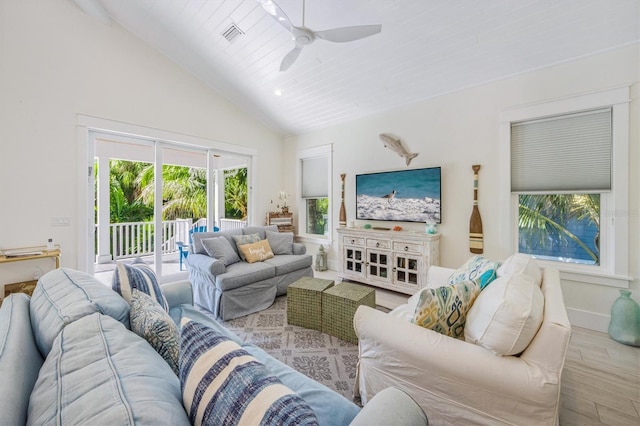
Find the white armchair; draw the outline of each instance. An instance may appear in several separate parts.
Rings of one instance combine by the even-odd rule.
[[[544,312],[541,326],[527,348],[518,356],[498,356],[481,346],[449,337],[410,323],[418,297],[413,296],[406,305],[402,305],[388,314],[362,305],[354,316],[354,327],[359,339],[359,358],[355,390],[364,404],[384,388],[393,386],[403,390],[415,399],[427,415],[431,425],[455,424],[460,425],[473,424],[553,425],[558,423],[560,381],[571,330],[563,300],[558,270],[547,268],[543,273],[542,292],[544,296]],[[432,266],[429,271],[428,286],[440,286],[454,270]]]

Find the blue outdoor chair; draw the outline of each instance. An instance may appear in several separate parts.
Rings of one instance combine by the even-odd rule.
[[[183,262],[187,257],[189,252],[190,246],[192,243],[192,237],[193,233],[198,232],[207,232],[207,226],[197,226],[189,231],[189,245],[182,243],[184,242],[177,241],[176,244],[178,247],[180,252],[179,259],[179,270],[182,271],[183,269]],[[213,231],[218,232],[220,228],[214,227]]]

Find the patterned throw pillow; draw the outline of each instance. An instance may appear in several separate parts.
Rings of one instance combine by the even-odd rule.
[[[146,340],[165,360],[176,374],[179,375],[178,365],[180,341],[179,331],[175,323],[166,311],[148,295],[134,288],[132,292],[130,315],[131,330]]]
[[[424,289],[420,295],[416,308],[413,321],[416,324],[450,337],[459,338],[463,337],[466,315],[480,291],[478,284],[474,281],[464,281],[453,285],[436,288],[430,288]]]
[[[168,312],[169,308],[168,304],[158,282],[154,271],[147,265],[143,263],[134,263],[130,265],[119,263],[116,268],[112,280],[112,289],[122,296],[130,304],[132,289],[136,288],[142,292],[148,294],[152,299],[156,301]]]
[[[318,421],[313,411],[303,399],[281,383],[276,377],[270,375],[266,367],[234,342],[203,324],[184,318],[181,324],[181,341],[179,365],[183,404],[192,424],[289,425],[317,425]]]
[[[237,246],[240,257],[243,261],[247,261],[246,260],[245,256],[240,249],[241,244],[242,245],[255,243],[261,240],[259,234],[255,233],[256,234],[240,235],[234,235],[233,238]]]
[[[252,244],[245,244],[239,246],[240,251],[244,256],[248,263],[260,262],[270,258],[274,258],[274,254],[271,249],[269,245],[268,240],[261,240],[257,242]]]
[[[481,256],[473,256],[463,265],[459,268],[449,277],[448,284],[455,284],[464,281],[470,280],[476,282],[482,290],[496,278],[497,270],[501,263],[488,260]]]
[[[224,237],[217,237],[213,238],[202,239],[202,244],[209,256],[222,261],[227,266],[240,261],[240,258],[229,241]]]

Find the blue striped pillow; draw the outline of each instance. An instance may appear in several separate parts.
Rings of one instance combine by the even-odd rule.
[[[276,377],[270,375],[266,367],[238,345],[225,336],[206,326],[186,318],[181,323],[181,342],[179,364],[183,404],[192,424],[305,425],[318,425],[317,419],[313,411],[303,399],[281,383]]]
[[[132,291],[135,288],[148,295],[162,306],[165,311],[169,312],[169,307],[167,302],[158,282],[154,271],[147,265],[143,263],[134,263],[130,265],[119,263],[116,268],[112,280],[112,289],[122,296],[128,303],[131,303]]]

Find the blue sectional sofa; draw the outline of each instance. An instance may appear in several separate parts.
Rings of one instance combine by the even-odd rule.
[[[182,400],[180,379],[147,341],[129,329],[129,304],[115,292],[85,273],[62,268],[44,275],[39,281],[32,298],[23,294],[15,294],[5,299],[0,311],[0,424],[129,424],[179,425],[189,423]],[[245,343],[210,317],[192,305],[193,296],[190,282],[179,282],[162,286],[162,291],[170,307],[169,315],[177,324],[185,317],[206,325],[236,342],[266,367],[271,374],[304,399],[314,412],[320,425],[377,424],[381,422],[403,420],[408,424],[426,424],[424,413],[406,394],[396,390],[388,391],[362,409],[338,394],[278,361],[259,348]]]

